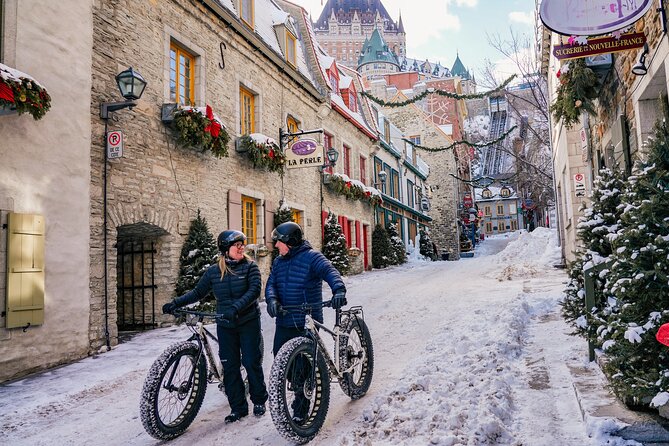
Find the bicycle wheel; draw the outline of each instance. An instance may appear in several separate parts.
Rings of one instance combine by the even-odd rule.
[[[191,342],[181,342],[171,346],[155,360],[145,380],[140,401],[140,412],[143,425],[146,431],[154,438],[164,440],[172,439],[182,434],[192,422],[199,411],[205,395],[207,382],[207,369],[204,355],[199,355],[198,346]]]
[[[340,338],[339,359],[339,369],[344,372],[344,377],[340,381],[340,386],[345,394],[354,400],[360,398],[365,395],[371,384],[373,374],[374,362],[374,357],[371,337],[367,326],[363,319],[353,316],[343,323],[343,331],[349,336]]]
[[[273,422],[281,435],[288,440],[300,444],[307,443],[315,437],[324,423],[328,410],[330,395],[330,379],[329,372],[323,356],[319,354],[316,361],[314,357],[315,348],[314,341],[305,337],[299,337],[290,340],[282,346],[275,358],[271,369],[269,383],[269,407]]]

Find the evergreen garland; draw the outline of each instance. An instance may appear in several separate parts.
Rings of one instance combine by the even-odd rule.
[[[400,265],[407,262],[407,256],[406,249],[404,243],[400,237],[395,223],[391,222],[386,228],[390,242],[391,247],[393,254],[394,259],[392,263],[396,265]]]
[[[481,148],[491,146],[496,144],[504,140],[517,126],[514,126],[494,140],[482,143],[474,143],[466,140],[462,140],[456,141],[449,145],[435,148],[418,145],[413,144],[409,139],[403,139],[407,142],[412,144],[414,148],[430,152],[437,152],[454,149],[460,145],[464,145],[477,148]]]
[[[273,223],[275,228],[281,224],[287,222],[293,222],[293,213],[291,209],[283,204],[282,203],[277,210],[274,215]],[[279,255],[279,252],[275,245],[271,254],[272,263]]]
[[[593,102],[598,96],[599,82],[596,75],[592,69],[586,66],[584,57],[570,61],[568,65],[569,69],[561,71],[559,77],[560,84],[557,90],[557,94],[555,102],[551,106],[551,110],[556,121],[562,120],[565,127],[570,128],[579,121],[582,110],[594,115],[595,113]]]
[[[252,163],[255,168],[261,168],[272,172],[276,172],[283,176],[285,167],[286,157],[279,147],[273,139],[260,134],[246,135],[241,137],[238,143],[238,151],[245,152],[248,158]]]
[[[383,204],[381,193],[377,189],[365,186],[358,181],[351,180],[348,176],[335,173],[329,175],[329,182],[326,183],[327,187],[334,193],[345,197],[351,200],[358,200],[368,202],[371,206]]]
[[[602,328],[603,348],[609,360],[604,368],[614,392],[626,403],[647,405],[658,393],[669,391],[669,350],[655,339],[658,328],[669,321],[669,207],[667,201],[669,190],[669,130],[667,126],[665,109],[665,122],[656,124],[653,137],[649,138],[650,150],[648,161],[636,165],[633,175],[628,178],[628,190],[624,195],[620,207],[622,227],[613,238],[613,263],[606,287],[611,303],[611,312],[607,326]]]
[[[410,99],[398,102],[387,102],[365,91],[361,93],[364,96],[383,107],[402,107],[419,101],[431,94],[435,94],[451,98],[458,100],[477,99],[488,97],[504,89],[516,76],[515,74],[504,81],[501,85],[494,89],[486,92],[470,94],[460,94],[444,90],[436,89],[428,89]]]
[[[388,233],[384,227],[377,223],[372,234],[372,264],[373,268],[384,268],[395,263],[395,256]]]
[[[0,107],[5,107],[14,108],[18,114],[28,113],[36,120],[41,119],[51,107],[51,98],[46,89],[37,82],[26,74],[2,64],[0,64]]]
[[[197,149],[203,152],[210,150],[214,156],[219,158],[228,156],[228,150],[227,145],[230,139],[229,135],[224,127],[212,112],[211,107],[207,106],[204,112],[199,108],[189,107],[180,108],[175,112],[173,126],[177,134],[177,142],[183,146]]]
[[[200,279],[208,268],[217,261],[217,254],[218,250],[214,238],[210,232],[205,218],[201,216],[200,210],[198,209],[196,218],[192,221],[187,238],[182,248],[179,260],[180,264],[179,273],[175,288],[176,295],[180,296],[195,288]],[[204,311],[215,312],[215,303],[208,303],[214,299],[211,291],[206,298],[196,307],[200,311]]]
[[[343,275],[349,271],[350,267],[350,263],[348,253],[348,248],[344,234],[341,225],[337,222],[337,218],[335,214],[329,212],[324,229],[323,253],[332,263],[335,268]]]

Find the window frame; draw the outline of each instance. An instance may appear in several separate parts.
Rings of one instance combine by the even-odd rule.
[[[388,143],[389,144],[391,143],[391,139],[390,121],[386,118],[384,118],[384,141]]]
[[[492,210],[491,206],[487,205],[484,208],[484,215],[487,216],[492,216]]]
[[[411,180],[407,180],[407,204],[410,208],[415,209],[415,205],[414,184]]]
[[[366,178],[366,158],[361,155],[359,157],[359,173],[360,177],[359,180],[364,184],[362,185],[367,185]]]
[[[345,144],[343,144],[342,154],[344,174],[351,178],[351,165],[350,161],[351,148]]]
[[[299,126],[300,122],[295,118],[292,115],[288,115],[286,119],[286,124],[287,132],[290,133],[295,133],[299,130]]]
[[[504,205],[502,204],[498,205],[497,206],[497,215],[505,215],[504,212]]]
[[[303,212],[299,209],[291,208],[291,214],[293,222],[294,222],[303,227],[303,223],[302,222],[303,218],[302,216]]]
[[[240,105],[240,135],[246,135],[255,133],[255,94],[248,89],[241,85],[239,91]],[[250,129],[246,129],[245,108],[246,110],[244,98],[249,98],[250,106],[250,119],[248,122],[250,126]],[[245,130],[250,130],[246,133]]]
[[[184,105],[191,106],[195,104],[195,76],[196,56],[173,40],[170,41],[169,68],[169,94],[170,100],[180,105]],[[180,81],[184,75],[180,73],[182,65],[180,60],[183,56],[190,64],[188,71],[188,103],[183,102],[180,93]],[[173,81],[175,85],[174,95],[171,88]],[[171,66],[174,62],[174,68]]]
[[[400,191],[400,184],[399,172],[393,169],[391,169],[391,187],[392,185],[391,197],[392,197],[398,200],[401,200]]]
[[[296,67],[297,51],[296,45],[297,39],[290,31],[286,30],[286,37],[285,42],[286,52],[285,57],[286,55],[286,60],[291,66]]]
[[[254,18],[255,0],[239,0],[239,15],[242,22],[250,28],[254,29],[254,22],[255,22]],[[244,7],[244,2],[248,2],[250,11],[249,17],[250,21],[245,17],[246,10]]]
[[[324,156],[326,156],[327,150],[331,148],[334,148],[334,136],[330,133],[324,130],[323,135]],[[333,174],[333,169],[332,165],[328,165],[324,170],[325,173]]]
[[[257,238],[258,216],[256,199],[248,196],[242,195],[242,214],[241,218],[242,222],[242,230],[246,235],[248,244],[257,244]],[[248,216],[249,209],[247,205],[251,208],[252,214],[250,217],[251,221],[249,223],[249,214]]]

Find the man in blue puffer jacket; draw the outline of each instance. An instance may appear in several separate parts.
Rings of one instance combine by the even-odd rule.
[[[340,308],[347,304],[345,286],[339,272],[323,254],[313,249],[309,243],[304,240],[301,227],[293,222],[286,222],[277,226],[272,233],[272,239],[280,254],[274,261],[266,286],[265,293],[268,314],[276,320],[276,329],[273,346],[273,354],[277,354],[283,344],[289,340],[304,335],[305,316],[300,312],[290,312],[285,314],[280,311],[281,306],[289,306],[305,304],[318,304],[322,302],[322,282],[326,281],[333,292],[332,303],[333,308]],[[296,391],[296,400],[293,406],[293,420],[298,424],[304,421],[308,407],[308,401]],[[323,323],[323,309],[319,306],[312,311],[312,318]]]

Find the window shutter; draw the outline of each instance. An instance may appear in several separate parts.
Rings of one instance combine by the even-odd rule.
[[[228,223],[229,229],[242,231],[242,194],[236,191],[230,190],[228,194]]]
[[[7,278],[6,328],[24,327],[28,325],[41,325],[44,320],[44,285],[45,219],[42,215],[8,213]]]
[[[356,246],[357,248],[362,249],[362,238],[361,225],[360,221],[355,221],[356,241]]]
[[[274,220],[275,210],[277,207],[275,203],[265,200],[265,207],[264,211],[265,219],[264,223],[265,233],[265,244],[268,249],[273,249],[273,244],[271,238],[271,234],[274,228]]]

